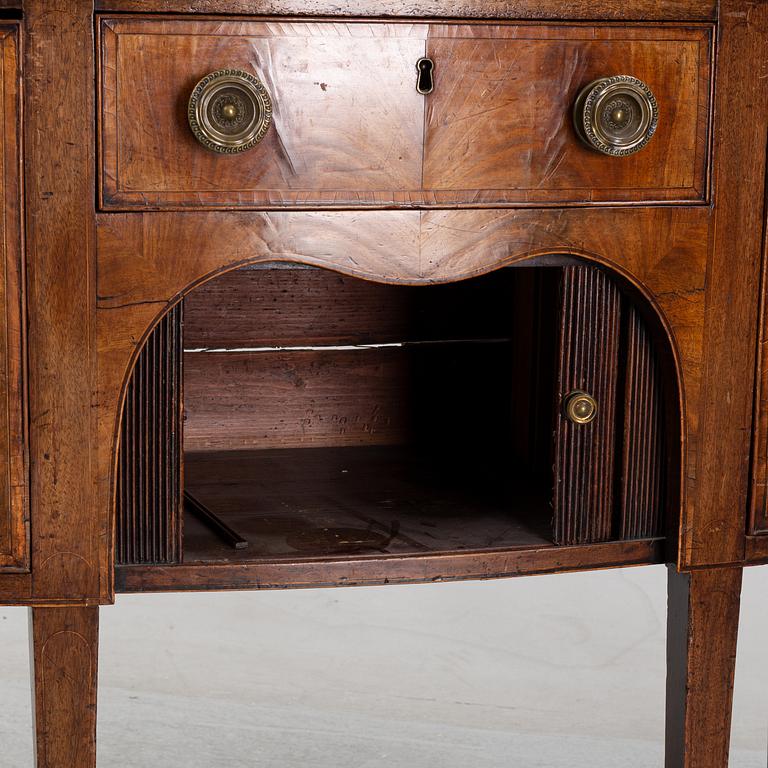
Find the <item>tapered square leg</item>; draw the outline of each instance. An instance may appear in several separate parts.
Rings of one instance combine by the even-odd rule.
[[[36,754],[36,768],[96,768],[96,701],[98,650],[98,608],[68,607],[30,609],[30,626]]]
[[[668,588],[667,690],[666,719],[666,768],[727,768],[730,739],[732,702],[742,577],[742,567],[720,568],[681,574],[670,566]]]

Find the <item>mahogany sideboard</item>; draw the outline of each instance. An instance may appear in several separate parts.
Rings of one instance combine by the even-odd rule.
[[[31,606],[37,765],[43,768],[95,766],[98,612],[121,592],[349,586],[479,579],[666,563],[669,571],[666,767],[726,767],[742,568],[768,562],[768,367],[761,364],[768,324],[763,306],[766,152],[768,144],[768,3],[746,0],[360,0],[0,0],[3,234],[0,444],[0,604]]]

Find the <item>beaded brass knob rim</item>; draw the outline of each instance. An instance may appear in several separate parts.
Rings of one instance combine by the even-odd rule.
[[[575,391],[568,394],[565,400],[565,413],[568,420],[575,424],[580,425],[588,424],[596,418],[598,410],[598,406],[596,400],[590,395],[581,391]]]
[[[223,154],[237,154],[251,149],[263,139],[271,123],[272,115],[272,103],[268,91],[258,78],[247,72],[235,69],[221,69],[207,75],[198,82],[193,90],[188,103],[188,121],[194,136],[206,149]]]
[[[611,156],[624,156],[632,154],[644,148],[656,132],[659,118],[658,104],[652,90],[641,80],[629,75],[616,75],[595,80],[581,91],[574,105],[574,123],[576,131],[582,141],[592,149]]]

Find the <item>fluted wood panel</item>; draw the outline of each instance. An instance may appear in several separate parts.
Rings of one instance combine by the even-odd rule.
[[[181,522],[180,508],[181,476],[182,309],[180,304],[164,317],[149,337],[138,359],[128,386],[123,414],[117,485],[117,515],[116,560],[119,564],[158,563],[178,562],[180,558]]]
[[[611,539],[614,501],[616,438],[615,420],[617,379],[620,336],[620,294],[614,283],[601,270],[580,266],[564,267],[562,277],[557,399],[558,407],[555,414],[554,483],[553,504],[554,508],[553,537],[556,544],[578,544],[605,541]],[[564,416],[563,405],[568,394],[580,389],[593,396],[599,404],[598,415],[590,424],[574,425]]]
[[[664,498],[664,421],[660,371],[650,336],[640,315],[633,306],[627,305],[626,312],[625,373],[621,497],[619,517],[619,537],[623,539],[637,539],[658,536],[662,533]]]

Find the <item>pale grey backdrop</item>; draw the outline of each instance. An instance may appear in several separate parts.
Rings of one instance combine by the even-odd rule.
[[[576,768],[662,766],[666,569],[648,568],[475,583],[311,591],[121,597],[115,606],[102,609],[99,721],[100,768],[306,768]],[[765,652],[768,637],[768,566],[746,571],[735,697],[732,767],[766,767],[768,708],[768,669]],[[0,609],[0,768],[32,768],[26,609]]]

